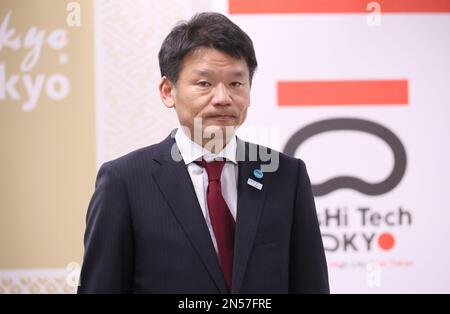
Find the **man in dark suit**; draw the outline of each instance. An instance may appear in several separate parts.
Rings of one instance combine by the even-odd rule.
[[[250,86],[257,63],[251,39],[236,25],[224,16],[216,13],[203,13],[193,17],[190,21],[177,25],[164,40],[159,55],[162,78],[159,86],[162,100],[167,107],[175,109],[181,126],[160,143],[136,151],[102,165],[98,173],[95,192],[89,205],[85,238],[85,251],[78,293],[329,293],[327,267],[311,187],[305,165],[301,160],[241,140],[233,133],[245,120],[250,100]]]

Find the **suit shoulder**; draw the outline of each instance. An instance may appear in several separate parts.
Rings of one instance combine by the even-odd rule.
[[[138,171],[146,169],[151,169],[156,163],[155,159],[163,152],[167,145],[167,140],[162,141],[162,142],[137,149],[115,159],[105,162],[101,167],[108,168],[112,168],[120,174],[125,174],[131,171]]]

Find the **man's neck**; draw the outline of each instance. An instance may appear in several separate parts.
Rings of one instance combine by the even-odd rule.
[[[188,164],[197,159],[201,157],[207,159],[225,157],[226,159],[235,163],[237,162],[236,140],[236,136],[230,137],[228,141],[223,141],[226,145],[219,145],[215,147],[210,144],[208,148],[208,143],[211,143],[211,139],[205,139],[208,141],[205,145],[199,140],[203,144],[201,145],[194,141],[184,132],[180,129],[178,129],[174,136],[181,153],[186,164]]]
[[[234,131],[233,133],[229,133],[218,138],[216,139],[213,133],[211,137],[208,137],[203,134],[203,138],[197,138],[194,136],[190,136],[183,131],[190,140],[198,145],[214,154],[216,154],[223,150],[235,136]]]
[[[205,149],[209,151],[214,154],[216,154],[223,150],[228,144],[231,140],[234,135],[233,133],[233,136],[229,136],[228,138],[221,138],[217,140],[209,138],[203,138],[201,144],[198,145],[200,145]]]

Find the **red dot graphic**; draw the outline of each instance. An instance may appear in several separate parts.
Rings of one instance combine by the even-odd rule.
[[[395,244],[395,239],[392,234],[388,233],[384,233],[379,236],[378,241],[379,246],[384,250],[388,250],[392,249]]]

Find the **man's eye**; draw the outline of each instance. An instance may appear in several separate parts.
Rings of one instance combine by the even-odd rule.
[[[231,85],[233,87],[239,87],[243,85],[241,82],[232,82]]]
[[[209,87],[211,84],[209,82],[205,81],[201,81],[197,83],[198,86],[203,87]]]

